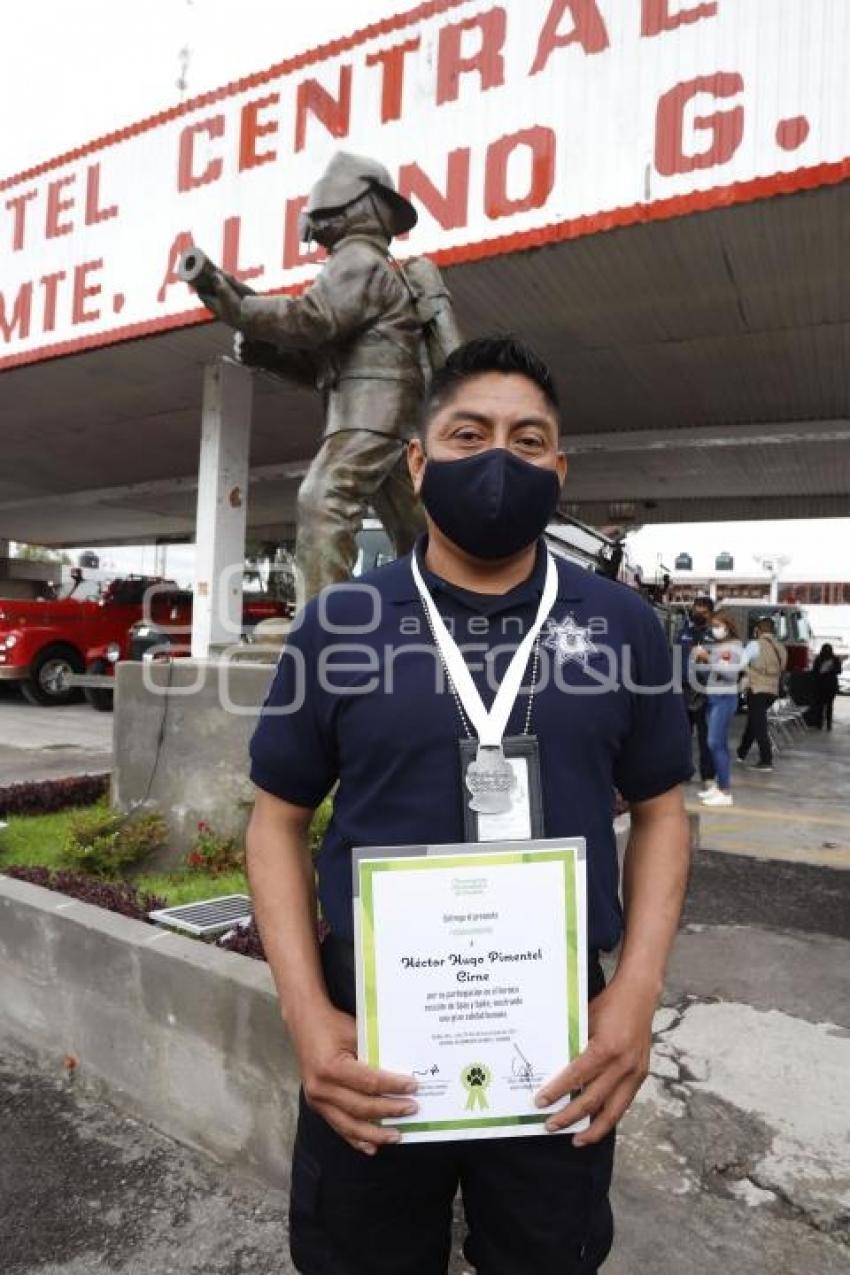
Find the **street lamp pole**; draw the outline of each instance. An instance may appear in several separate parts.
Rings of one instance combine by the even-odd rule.
[[[782,554],[776,555],[770,554],[762,555],[754,554],[752,558],[770,574],[770,605],[776,605],[779,600],[779,582],[782,569],[790,563],[792,557]]]

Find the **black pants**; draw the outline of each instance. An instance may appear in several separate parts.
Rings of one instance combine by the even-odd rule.
[[[704,702],[697,707],[687,711],[692,731],[696,730],[699,759],[699,769],[701,780],[706,781],[714,779],[716,775],[716,770],[710,749],[708,745],[707,730],[707,704]]]
[[[833,712],[835,695],[819,697],[812,711],[813,718],[812,723],[819,730],[826,726],[827,731],[831,731],[833,726]]]
[[[569,1135],[403,1145],[383,1148],[372,1158],[354,1150],[306,1103],[302,1095],[293,1160],[290,1211],[291,1258],[301,1275],[445,1275],[450,1254],[453,1204],[459,1186],[462,1192],[468,1231],[464,1256],[483,1275],[595,1275],[613,1243],[613,1220],[608,1197],[613,1162],[614,1133],[593,1147],[575,1148]],[[322,945],[323,965],[331,998],[340,1009],[354,1013],[353,977],[345,945],[332,938]],[[601,991],[605,981],[597,960],[589,968],[590,996]]]
[[[749,752],[754,741],[758,744],[761,764],[772,765],[772,752],[767,723],[767,712],[776,697],[769,693],[761,693],[747,692],[747,724],[738,749],[738,756],[743,760]]]

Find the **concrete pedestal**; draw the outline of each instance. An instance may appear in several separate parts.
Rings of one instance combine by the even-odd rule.
[[[248,775],[248,744],[275,669],[274,663],[181,659],[168,664],[129,662],[118,664],[114,722],[113,804],[124,812],[139,807],[160,811],[169,823],[169,848],[145,863],[145,870],[170,870],[179,863],[195,837],[198,820],[206,820],[216,833],[242,837],[254,798]]]

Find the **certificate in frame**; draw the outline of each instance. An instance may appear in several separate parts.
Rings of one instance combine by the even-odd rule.
[[[543,1135],[546,1122],[568,1099],[540,1111],[533,1100],[545,1080],[571,1062],[587,1045],[586,868],[583,838],[515,842],[355,848],[354,855],[354,903],[358,1054],[371,1066],[415,1075],[419,1083],[417,1115],[383,1122],[401,1131],[404,1142]],[[565,1132],[586,1127],[584,1120]]]

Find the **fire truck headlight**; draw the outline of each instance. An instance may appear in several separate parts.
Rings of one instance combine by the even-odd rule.
[[[11,633],[6,636],[0,643],[0,646],[6,649],[11,649],[16,645],[19,639],[17,634]]]
[[[118,643],[110,643],[106,648],[105,654],[108,661],[112,663],[116,663],[120,659],[121,651]]]

